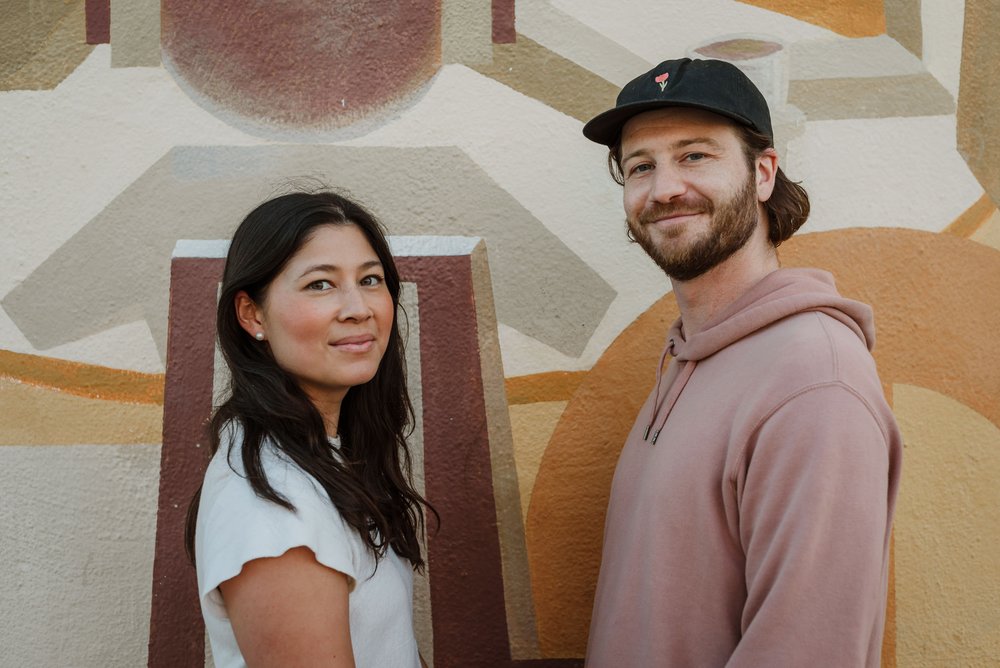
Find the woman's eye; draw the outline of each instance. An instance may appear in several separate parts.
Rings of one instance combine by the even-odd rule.
[[[316,290],[318,291],[331,289],[333,286],[331,282],[324,279],[320,280],[314,281],[307,285],[307,290]]]
[[[376,274],[372,274],[363,278],[360,283],[365,286],[376,286],[381,284],[385,279],[381,276]]]

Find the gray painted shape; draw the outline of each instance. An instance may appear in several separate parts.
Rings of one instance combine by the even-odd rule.
[[[789,87],[789,102],[803,111],[810,120],[905,117],[947,115],[955,113],[955,102],[951,95],[932,74],[926,72],[921,74],[890,77],[871,77],[847,79],[827,79],[791,81]]]
[[[882,77],[921,74],[927,72],[923,62],[894,39],[886,35],[872,37],[831,40],[827,39],[805,40],[789,45],[789,79],[794,80],[808,80],[842,78]]]
[[[886,22],[886,34],[895,39],[903,46],[917,57],[922,59],[922,48],[923,44],[921,0],[884,0],[883,4]]]
[[[579,356],[616,294],[613,288],[476,165],[463,151],[453,147],[400,148],[281,145],[252,147],[174,147],[3,298],[2,306],[34,347],[43,350],[140,319],[146,319],[161,354],[165,356],[170,256],[177,239],[227,239],[247,212],[259,202],[286,190],[296,177],[302,186],[316,188],[314,177],[347,192],[370,207],[394,235],[464,235],[485,237],[489,249],[498,320],[568,355]]]

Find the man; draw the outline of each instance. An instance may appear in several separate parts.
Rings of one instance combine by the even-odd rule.
[[[626,85],[613,107],[585,124],[584,136],[610,148],[609,167],[622,188],[629,234],[669,276],[681,315],[670,329],[653,388],[625,444],[614,476],[605,527],[605,539],[588,649],[588,667],[601,668],[660,666],[694,667],[879,666],[883,632],[891,525],[901,463],[901,437],[883,395],[870,352],[875,334],[869,306],[839,296],[829,273],[810,269],[780,269],[775,247],[793,234],[809,215],[808,196],[779,169],[767,104],[757,88],[735,66],[719,61],[668,60]]]

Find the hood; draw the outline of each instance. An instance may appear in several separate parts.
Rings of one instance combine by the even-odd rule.
[[[815,269],[779,269],[766,276],[733,303],[709,321],[704,328],[689,339],[685,339],[680,318],[671,327],[668,334],[668,351],[680,362],[701,360],[750,334],[791,315],[807,311],[821,311],[848,326],[871,351],[874,347],[875,337],[872,310],[868,305],[839,296],[831,273]]]
[[[837,292],[832,274],[814,269],[779,269],[764,277],[743,295],[708,322],[704,328],[689,339],[685,339],[680,318],[671,326],[657,372],[653,403],[643,438],[654,445],[672,409],[699,362],[737,341],[788,316],[807,311],[820,311],[842,322],[871,350],[875,341],[872,311],[868,305],[842,297]],[[678,364],[672,365],[673,377],[664,383],[663,364],[668,354],[675,357]],[[661,392],[664,388],[666,392],[661,400]]]

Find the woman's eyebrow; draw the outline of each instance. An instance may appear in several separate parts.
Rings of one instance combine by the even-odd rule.
[[[340,267],[336,265],[327,263],[323,263],[309,266],[301,272],[300,277],[316,272],[324,272],[335,273],[340,271]],[[382,267],[381,261],[377,259],[372,259],[360,264],[357,268],[364,270],[376,267]]]

